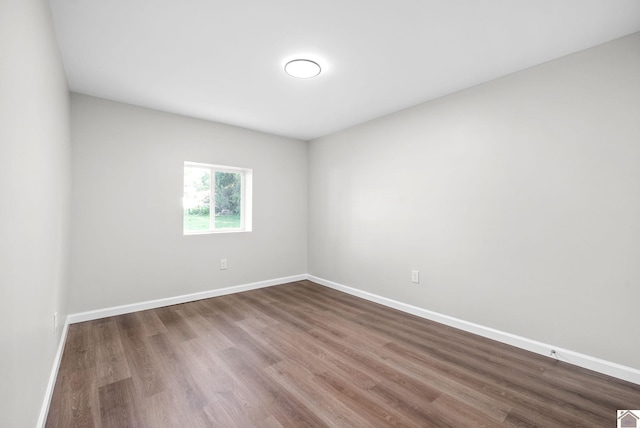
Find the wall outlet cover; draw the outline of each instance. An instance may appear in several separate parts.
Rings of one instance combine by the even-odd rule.
[[[416,284],[419,283],[419,271],[415,270],[412,270],[411,273],[411,281]]]

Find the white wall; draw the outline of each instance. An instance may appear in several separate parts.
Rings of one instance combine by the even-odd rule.
[[[0,326],[0,425],[8,427],[32,427],[36,424],[62,329],[58,328],[54,335],[53,312],[59,312],[61,324],[66,316],[68,262],[68,225],[70,194],[70,152],[68,91],[60,56],[54,37],[53,26],[47,2],[41,0],[0,1]]]
[[[215,289],[307,273],[307,143],[300,141],[108,101],[72,93],[71,103],[74,187],[70,311],[74,313]],[[249,168],[253,168],[253,232],[243,233],[183,236],[182,219],[183,161],[191,161]],[[228,270],[219,270],[221,257],[228,259]]]
[[[637,340],[640,323],[640,33],[310,142],[309,274],[493,328],[640,369],[640,347]],[[421,283],[415,286],[409,281],[412,268],[421,272]]]

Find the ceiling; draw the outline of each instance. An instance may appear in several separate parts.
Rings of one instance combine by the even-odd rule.
[[[640,0],[283,0],[49,0],[70,88],[75,92],[300,139],[309,140],[587,48],[640,30]],[[288,60],[302,56],[321,64],[323,72],[314,79],[296,79],[284,74],[283,67]]]

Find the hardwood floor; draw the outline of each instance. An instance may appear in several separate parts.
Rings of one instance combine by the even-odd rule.
[[[302,281],[253,291],[71,325],[48,416],[46,427],[319,427],[373,427],[396,426],[421,427],[615,427],[617,409],[640,409],[640,386],[602,375],[406,314],[309,282]]]

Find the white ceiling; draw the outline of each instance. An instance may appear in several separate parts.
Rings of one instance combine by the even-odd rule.
[[[226,0],[49,0],[71,91],[276,134],[308,140],[599,44],[640,30],[640,0]],[[282,71],[286,61],[303,56],[321,64],[324,72],[316,78],[305,80],[291,78]]]

